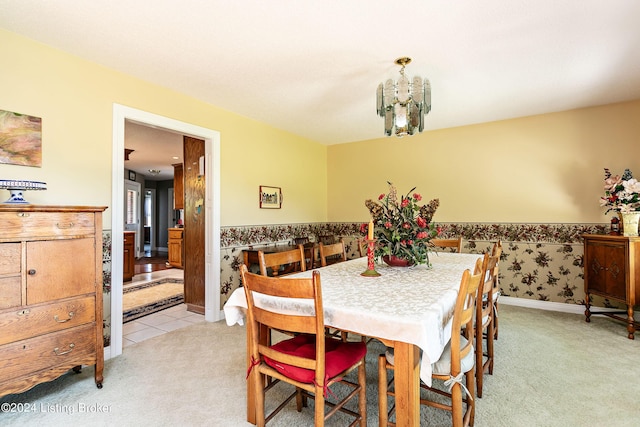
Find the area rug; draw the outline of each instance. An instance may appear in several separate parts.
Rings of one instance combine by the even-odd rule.
[[[184,303],[184,286],[183,279],[169,278],[159,280],[130,287],[123,290],[123,323],[125,323],[179,304]]]

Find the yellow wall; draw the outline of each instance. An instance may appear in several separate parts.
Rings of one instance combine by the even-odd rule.
[[[0,179],[24,179],[48,182],[48,191],[26,193],[32,203],[51,204],[111,205],[112,110],[114,102],[221,132],[221,220],[222,226],[318,222],[365,221],[369,218],[363,200],[387,191],[386,180],[394,182],[402,193],[415,186],[425,199],[440,197],[441,205],[434,220],[445,222],[598,222],[609,221],[597,202],[602,193],[603,167],[609,167],[619,174],[627,166],[640,178],[640,101],[631,102],[434,131],[400,139],[386,138],[327,147],[166,89],[89,62],[0,29],[0,109],[38,116],[43,119],[43,166],[39,168],[0,164]],[[284,202],[282,210],[258,209],[258,185],[282,186]],[[109,228],[111,212],[107,209],[104,228]],[[0,198],[9,197],[5,190]]]
[[[640,180],[640,100],[603,106],[433,131],[400,139],[393,137],[328,147],[328,218],[330,222],[353,221],[367,221],[369,216],[363,200],[387,192],[387,181],[393,182],[401,193],[405,193],[415,186],[424,199],[440,198],[440,207],[433,220],[440,222],[482,222],[581,223],[608,222],[609,218],[599,206],[605,167],[620,175],[627,166]],[[436,107],[430,114],[437,115]]]
[[[219,131],[221,135],[221,220],[222,226],[318,222],[326,221],[327,192],[326,175],[326,147],[317,143],[229,112],[186,96],[103,67],[0,29],[0,109],[42,117],[43,142],[42,168],[0,164],[0,179],[20,179],[47,182],[47,191],[25,193],[26,198],[33,203],[43,204],[90,205],[111,206],[112,147],[112,110],[115,103]],[[282,187],[284,203],[282,210],[261,210],[258,206],[258,189],[262,185]],[[105,214],[105,229],[110,228],[111,213],[109,208]],[[0,190],[0,198],[8,199],[8,192]]]

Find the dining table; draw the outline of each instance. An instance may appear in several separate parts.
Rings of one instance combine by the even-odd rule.
[[[432,252],[429,257],[431,266],[392,267],[385,264],[374,264],[379,276],[361,275],[368,269],[367,256],[316,269],[320,274],[325,326],[379,340],[387,346],[394,347],[396,423],[403,426],[420,426],[420,380],[430,386],[432,382],[431,364],[439,359],[451,336],[451,326],[454,309],[462,275],[465,269],[473,270],[478,254],[468,254],[441,252]],[[228,325],[244,324],[247,306],[245,293],[242,287],[234,291],[224,306],[225,319]],[[256,296],[256,306],[276,305],[281,312],[297,314],[309,308],[300,302],[285,304],[272,297]],[[252,387],[247,387],[247,421],[255,425],[255,409]],[[313,271],[307,270],[286,277],[311,277]]]

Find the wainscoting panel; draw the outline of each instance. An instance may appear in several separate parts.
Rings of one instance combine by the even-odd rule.
[[[500,285],[504,296],[569,304],[584,304],[583,267],[583,244],[581,235],[585,233],[603,234],[608,230],[608,226],[601,224],[529,224],[441,223],[442,237],[463,236],[463,252],[480,254],[490,249],[494,242],[501,239],[503,247],[500,272]],[[281,244],[290,244],[294,237],[309,236],[310,240],[317,241],[319,235],[332,234],[345,240],[349,259],[359,256],[356,240],[364,235],[360,231],[361,223],[325,223],[267,226],[222,228],[221,263],[222,273],[221,302],[223,306],[231,292],[240,286],[239,267],[242,262],[242,249]],[[610,302],[596,299],[594,305],[613,307]]]
[[[503,247],[499,277],[502,294],[511,298],[559,304],[584,305],[583,264],[583,247],[582,234],[603,234],[608,232],[608,224],[524,224],[452,223],[438,223],[442,230],[442,237],[463,236],[463,252],[480,254],[491,248],[494,242],[501,240]],[[233,291],[241,285],[239,268],[243,260],[243,249],[291,244],[295,237],[308,236],[311,241],[319,241],[319,236],[330,235],[344,239],[349,260],[358,257],[357,239],[363,236],[360,223],[312,223],[306,224],[270,225],[221,228],[221,309]],[[106,230],[103,234],[104,248],[103,254],[104,280],[105,346],[109,344],[110,338],[111,246],[111,232]],[[616,304],[595,296],[593,306],[616,308]]]

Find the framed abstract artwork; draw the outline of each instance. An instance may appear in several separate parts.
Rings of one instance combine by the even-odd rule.
[[[42,118],[8,111],[4,110],[0,110],[0,164],[9,164],[36,167],[42,167]]]

